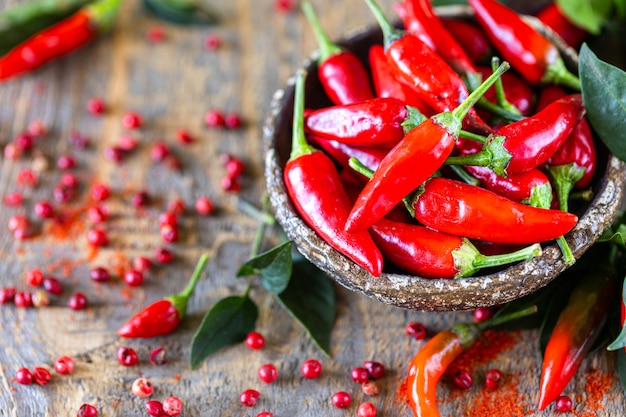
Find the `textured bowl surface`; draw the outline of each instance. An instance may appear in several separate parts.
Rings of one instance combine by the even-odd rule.
[[[519,263],[493,273],[454,280],[426,279],[417,276],[385,272],[379,277],[375,277],[329,246],[299,217],[288,197],[283,179],[283,168],[288,158],[291,145],[291,124],[293,109],[294,81],[292,77],[284,89],[278,90],[272,100],[270,112],[264,128],[265,174],[271,202],[277,220],[305,257],[343,286],[385,303],[408,309],[427,311],[442,311],[465,310],[502,304],[529,294],[545,286],[569,266],[564,263],[559,247],[553,242],[543,246],[543,253],[529,262]],[[575,257],[579,258],[613,222],[619,209],[623,193],[625,165],[602,146],[598,145],[598,167],[593,185],[594,199],[586,204],[573,204],[572,211],[579,216],[579,222],[571,232],[566,235],[566,239]],[[372,44],[383,42],[378,28],[367,28],[353,33],[340,43],[357,54],[367,63],[367,50]],[[317,108],[329,105],[316,76],[316,66],[313,58],[304,65],[308,72],[306,88],[306,107]],[[577,55],[534,19],[529,19],[530,23],[536,26],[555,42],[561,51],[564,59],[570,68],[575,70],[577,63]],[[445,7],[437,9],[441,16],[471,17],[470,9],[463,7]]]

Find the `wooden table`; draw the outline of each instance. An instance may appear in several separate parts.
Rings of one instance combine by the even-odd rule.
[[[36,119],[50,130],[37,143],[38,153],[0,162],[0,195],[20,189],[26,198],[21,208],[2,207],[0,218],[0,287],[11,285],[26,290],[25,272],[36,267],[61,279],[65,291],[45,308],[18,309],[12,305],[0,306],[0,416],[73,416],[83,402],[95,405],[103,416],[144,416],[144,400],[132,396],[130,386],[140,374],[152,380],[157,400],[175,394],[185,402],[184,416],[254,416],[266,409],[278,416],[354,416],[359,403],[370,399],[384,416],[408,416],[412,413],[396,393],[407,370],[407,363],[424,342],[409,339],[403,330],[410,321],[424,322],[430,334],[472,318],[471,313],[424,313],[400,310],[337,287],[337,318],[332,337],[332,358],[326,358],[317,350],[299,325],[256,283],[251,294],[260,311],[257,328],[268,341],[262,351],[251,351],[242,344],[221,350],[192,372],[187,365],[191,338],[205,312],[221,298],[242,293],[247,283],[235,277],[239,265],[247,259],[258,222],[237,209],[238,197],[257,204],[264,193],[261,134],[272,95],[316,47],[312,31],[301,14],[276,12],[271,1],[213,1],[224,17],[215,27],[181,27],[160,22],[146,13],[138,0],[126,0],[113,31],[77,53],[57,61],[36,72],[0,85],[0,144],[4,145]],[[541,363],[536,332],[496,333],[463,363],[474,374],[475,384],[468,392],[453,388],[448,381],[439,386],[440,407],[443,416],[550,416],[553,410],[535,411]],[[179,330],[170,336],[144,340],[120,340],[115,331],[134,312],[165,295],[181,290],[201,253],[211,256],[207,271],[190,302],[188,316]],[[599,352],[589,357],[565,392],[574,399],[576,416],[618,416],[626,406],[621,386],[614,375],[615,357]],[[170,246],[176,255],[174,263],[153,268],[142,287],[128,288],[118,276],[103,285],[89,281],[88,270],[99,264],[120,272],[138,255],[151,256],[161,243],[156,217],[175,196],[184,199],[188,208],[182,220],[180,241]],[[71,203],[54,205],[69,218],[62,226],[35,219],[31,207],[39,199],[53,200],[52,190],[62,177],[55,160],[66,152],[75,156],[79,165],[71,171],[80,179],[80,192]],[[375,22],[362,1],[314,0],[327,32],[335,39],[354,28]],[[91,225],[85,214],[90,184],[103,181],[111,186],[110,218],[106,223],[110,244],[96,251],[89,249],[85,236]],[[60,354],[75,357],[77,367],[71,376],[56,375],[46,387],[18,385],[13,378],[17,368],[51,364]],[[367,359],[384,363],[388,374],[379,381],[381,395],[367,398],[350,378],[350,370]],[[247,168],[239,193],[226,193],[219,185],[225,171],[217,156],[225,151],[244,159]],[[208,129],[204,124],[204,113],[211,109],[241,113],[246,125],[240,129]],[[12,214],[26,213],[42,233],[30,240],[16,241],[6,226]],[[119,165],[105,159],[103,151],[127,133],[139,139],[139,147]],[[150,160],[151,143],[165,140],[183,163],[180,172]],[[35,188],[17,187],[17,174],[24,168],[40,168],[43,160],[49,161]],[[116,349],[123,344],[137,349],[140,365],[128,369],[117,364]],[[318,358],[325,368],[320,380],[303,380],[299,366],[308,358]],[[193,213],[193,201],[204,194],[217,203],[216,214],[204,218]],[[262,363],[274,363],[281,374],[277,382],[265,386],[255,374]],[[483,380],[486,370],[493,367],[505,373],[504,384],[496,391],[485,390]],[[121,127],[122,114],[137,110],[144,118],[143,128],[130,132]],[[69,295],[78,290],[88,295],[89,309],[75,312],[66,307]],[[329,398],[339,389],[352,393],[353,405],[347,410],[334,409]],[[255,387],[262,395],[255,408],[247,409],[238,402],[241,391]],[[85,109],[88,99],[101,96],[108,107],[103,117],[92,117]],[[133,193],[146,189],[153,200],[145,209],[136,210],[130,203]],[[166,348],[168,363],[162,367],[149,364],[149,351],[160,346]],[[68,139],[74,130],[90,138],[87,149],[75,149]],[[216,34],[224,41],[218,50],[208,52],[202,44],[208,34]],[[192,145],[177,143],[176,131],[184,127],[197,139]],[[148,42],[147,31],[158,25],[166,32],[163,42]],[[393,0],[380,1],[390,14]],[[19,1],[0,0],[0,8]]]

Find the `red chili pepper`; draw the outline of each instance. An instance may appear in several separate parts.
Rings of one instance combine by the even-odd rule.
[[[415,218],[426,227],[453,235],[498,243],[528,244],[553,240],[569,232],[575,225],[578,219],[576,215],[558,210],[553,210],[529,206],[515,202],[485,189],[446,178],[432,178],[425,182],[411,202]]]
[[[540,385],[539,410],[542,410],[559,397],[580,366],[585,356],[597,339],[606,320],[608,312],[616,297],[616,289],[615,272],[603,262],[589,270],[585,273],[570,295],[568,303],[560,314],[549,340],[544,353]]]
[[[351,205],[333,161],[321,151],[317,151],[306,142],[304,131],[304,84],[306,76],[306,71],[298,71],[297,76],[294,103],[293,136],[291,155],[284,169],[284,178],[288,194],[297,210],[306,222],[330,245],[369,271],[372,275],[379,276],[382,271],[382,256],[368,232],[347,233],[343,227],[348,217]]]
[[[302,9],[314,31],[320,50],[320,55],[318,63],[318,77],[329,99],[335,104],[350,104],[370,99],[374,97],[368,73],[360,59],[353,53],[340,47],[331,41],[327,35],[322,29],[314,10],[310,3],[306,1],[302,3]]]
[[[443,23],[448,32],[452,35],[474,64],[488,63],[492,56],[494,55],[492,45],[482,29],[476,25],[468,21],[452,18],[444,18]]]
[[[472,346],[479,338],[482,330],[535,313],[537,309],[533,307],[494,317],[490,319],[475,323],[463,323],[438,333],[423,346],[413,358],[410,364],[406,381],[406,396],[410,407],[416,417],[440,417],[436,392],[438,383],[449,367],[464,351]]]
[[[81,8],[78,12],[40,32],[18,45],[0,59],[0,80],[4,80],[33,70],[56,58],[69,53],[87,44],[99,33],[107,29],[112,25],[121,1],[117,0],[100,0]]]
[[[451,153],[460,132],[463,119],[471,107],[508,67],[505,62],[503,65],[478,88],[470,94],[462,104],[451,112],[440,113],[428,119],[413,129],[389,152],[362,191],[350,213],[345,227],[348,232],[355,232],[366,229],[378,221],[406,196],[438,170]]]
[[[432,110],[415,91],[415,90],[402,81],[395,77],[390,67],[382,45],[373,45],[369,51],[369,61],[376,94],[379,97],[390,97],[398,99],[413,107],[417,108],[421,113],[429,116],[435,114]]]
[[[437,112],[450,111],[459,105],[468,95],[468,90],[460,76],[433,50],[416,36],[406,32],[396,30],[387,19],[378,4],[373,0],[366,0],[383,32],[385,53],[392,70],[397,77],[412,87],[431,108]],[[482,133],[489,133],[491,129],[478,115],[474,109],[470,109],[464,122],[469,130],[473,129]]]
[[[376,170],[378,166],[390,149],[378,147],[360,147],[348,145],[338,141],[313,135],[308,135],[309,142],[313,145],[321,149],[325,152],[343,168],[349,168],[349,163],[350,158],[356,158],[368,168],[372,170]]]
[[[431,230],[421,225],[401,223],[381,218],[371,229],[373,238],[386,260],[408,272],[426,278],[445,279],[460,278],[470,276],[479,270],[488,267],[493,267],[531,259],[541,253],[541,246],[537,244],[529,246],[513,253],[491,256],[484,256],[468,239]]]
[[[535,207],[546,208],[550,208],[552,203],[552,187],[549,178],[540,170],[536,168],[522,173],[512,174],[506,177],[498,175],[488,167],[474,166],[466,166],[465,169],[474,177],[480,181],[480,185],[489,190],[497,194],[517,202]],[[459,150],[461,155],[468,155],[476,153],[482,149],[482,145],[477,142],[460,138],[455,149]]]
[[[557,150],[547,162],[547,168],[553,180],[559,201],[559,206],[563,211],[568,211],[568,199],[571,192],[574,188],[581,189],[589,186],[594,176],[597,164],[596,150],[592,132],[587,120],[583,118],[565,142]],[[540,110],[551,102],[567,94],[558,86],[550,86],[542,90],[536,108]]]
[[[373,146],[392,147],[399,141],[411,130],[426,119],[418,110],[406,105],[403,101],[393,98],[374,98],[357,103],[326,107],[309,112],[305,121],[305,132],[355,146]]]
[[[208,260],[207,255],[202,255],[197,265],[187,286],[181,293],[168,296],[150,305],[135,315],[119,328],[117,332],[120,337],[131,338],[149,338],[168,334],[174,331],[179,325],[186,314],[188,300],[201,276]]]
[[[516,12],[495,0],[468,0],[477,20],[491,40],[494,46],[511,65],[515,69],[528,81],[534,84],[545,83],[553,83],[565,85],[580,92],[580,81],[575,75],[568,71],[562,59],[556,46],[521,18]]]
[[[556,32],[568,45],[577,50],[578,50],[582,43],[588,36],[588,32],[572,23],[560,10],[556,2],[554,2],[547,6],[538,13],[536,17],[546,25]]]
[[[451,157],[446,163],[450,164],[488,166],[498,174],[505,175],[524,172],[544,164],[568,138],[585,114],[585,108],[581,94],[574,94],[562,98],[551,103],[545,108],[531,117],[506,125],[497,131],[486,144],[481,152],[469,156]]]

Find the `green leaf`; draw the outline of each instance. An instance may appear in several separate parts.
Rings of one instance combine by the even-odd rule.
[[[335,294],[333,285],[329,278],[312,264],[303,258],[295,261],[293,265],[293,277],[285,290],[277,296],[278,300],[305,329],[315,344],[323,351],[325,355],[330,356],[330,337],[335,317],[336,309]]]
[[[578,26],[595,35],[598,35],[605,23],[611,15],[614,0],[557,0],[556,2],[561,12],[573,23]]]
[[[613,0],[614,5],[618,14],[618,16],[622,18],[626,16],[626,0]]]
[[[68,17],[83,6],[93,0],[30,0],[32,1],[19,3],[0,12],[0,56],[5,54],[23,41],[44,29]]]
[[[193,337],[190,355],[190,369],[195,369],[209,356],[224,347],[239,343],[244,340],[247,334],[254,329],[259,310],[256,305],[247,295],[241,296],[230,296],[219,301],[204,317],[201,324]]]
[[[206,1],[202,0],[143,0],[145,7],[159,18],[173,23],[184,24],[205,24],[207,25],[216,24],[219,20],[218,14],[214,8],[208,5]]]
[[[620,224],[616,230],[610,230],[598,239],[598,242],[606,242],[615,244],[622,247],[622,248],[626,248],[626,224]]]
[[[588,119],[601,139],[611,152],[622,160],[626,160],[626,73],[618,68],[598,59],[585,43],[583,44],[579,58],[579,72],[583,97]]]
[[[292,274],[292,262],[291,253],[292,241],[288,241],[267,251],[249,260],[241,266],[237,274],[238,277],[254,275],[259,275],[263,285],[267,290],[276,294],[280,294],[284,291],[288,284]]]

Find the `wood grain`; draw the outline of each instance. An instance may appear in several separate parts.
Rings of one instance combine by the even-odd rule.
[[[33,73],[0,85],[0,143],[2,147],[34,120],[41,120],[50,130],[36,145],[50,166],[41,172],[39,185],[32,189],[16,186],[17,173],[39,160],[31,153],[15,161],[2,159],[0,163],[0,196],[21,188],[26,198],[22,207],[0,209],[0,285],[26,289],[25,272],[36,266],[61,279],[65,292],[46,308],[20,309],[8,305],[0,306],[0,416],[72,416],[83,402],[95,404],[103,416],[144,416],[144,401],[131,395],[130,385],[141,374],[153,380],[156,400],[175,394],[185,402],[184,416],[253,416],[266,409],[278,416],[355,416],[358,403],[370,399],[384,416],[407,416],[412,414],[396,393],[406,373],[408,361],[423,343],[406,338],[403,327],[412,320],[424,323],[431,334],[463,320],[471,320],[471,313],[418,313],[390,307],[338,287],[338,314],[332,340],[332,358],[324,358],[290,316],[256,283],[251,296],[261,309],[257,327],[268,343],[262,351],[249,351],[243,344],[222,350],[193,371],[188,369],[189,342],[204,313],[220,298],[244,292],[245,282],[235,277],[239,265],[247,259],[258,223],[237,210],[238,197],[257,203],[264,192],[261,131],[272,95],[316,47],[312,33],[301,13],[277,13],[271,1],[213,1],[224,20],[216,27],[181,27],[160,22],[145,12],[139,0],[126,0],[113,31],[92,44]],[[464,393],[443,382],[439,390],[443,416],[552,416],[551,408],[541,414],[535,408],[541,361],[536,331],[501,334],[514,342],[491,360],[474,367],[475,385]],[[188,318],[174,335],[148,340],[120,340],[114,332],[131,314],[155,300],[182,289],[201,252],[211,255],[207,271],[190,302]],[[151,254],[160,243],[157,216],[175,196],[184,199],[189,211],[182,217],[181,240],[171,246],[177,257],[172,264],[154,267],[142,287],[128,289],[117,275],[109,284],[95,284],[88,279],[88,269],[99,264],[123,271],[135,256]],[[575,398],[576,416],[620,416],[626,405],[619,383],[612,373],[616,365],[613,355],[598,352],[589,357],[565,393]],[[62,175],[54,166],[59,155],[70,153],[79,161],[74,172],[81,182],[80,194],[73,202],[56,207],[75,216],[62,226],[35,220],[31,206],[40,199],[53,200],[52,191]],[[85,214],[89,186],[98,180],[112,186],[111,219],[106,223],[111,245],[94,252],[88,249],[84,235],[91,226]],[[313,0],[328,33],[334,39],[359,26],[375,23],[362,1]],[[50,366],[59,355],[74,356],[77,366],[72,376],[55,376],[48,386],[19,386],[12,378],[19,367]],[[377,360],[386,365],[388,375],[379,381],[381,395],[368,399],[350,379],[349,371],[366,360]],[[245,159],[246,173],[239,194],[226,193],[219,188],[224,169],[217,156],[225,151]],[[203,122],[204,113],[210,109],[241,113],[246,125],[238,130],[207,129]],[[21,212],[28,215],[42,232],[37,238],[16,242],[6,226],[11,215]],[[105,148],[114,145],[124,133],[138,137],[140,146],[119,166],[103,158]],[[176,172],[150,160],[150,147],[157,139],[167,142],[182,161],[182,169]],[[486,392],[481,379],[491,366],[505,372],[506,392]],[[130,369],[116,364],[115,350],[125,344],[138,350],[141,364]],[[320,359],[325,369],[320,380],[306,381],[300,375],[300,363],[311,357]],[[192,214],[191,205],[201,195],[211,196],[218,204],[217,213],[209,218]],[[279,368],[280,379],[272,385],[261,384],[256,375],[257,367],[270,361]],[[123,130],[121,116],[130,110],[141,112],[146,124],[136,133]],[[84,291],[91,305],[87,311],[73,312],[65,306],[70,293]],[[341,389],[353,394],[353,404],[348,411],[333,408],[329,397]],[[95,95],[103,98],[108,107],[105,116],[93,117],[85,110],[86,101]],[[244,409],[237,399],[247,387],[259,390],[262,396],[254,409]],[[139,211],[130,205],[132,194],[145,188],[153,198],[151,205]],[[149,352],[159,345],[166,348],[168,365],[150,366]],[[74,129],[90,138],[88,149],[74,149],[67,140]],[[157,24],[163,27],[167,38],[161,43],[148,43],[145,32]],[[219,35],[224,43],[218,51],[205,51],[202,40],[211,32]],[[187,128],[197,140],[188,147],[175,142],[176,130]],[[505,398],[513,399],[519,408],[507,410]],[[597,380],[609,381],[608,391],[599,390]],[[0,9],[20,1],[0,0]],[[392,0],[380,2],[392,14]]]

